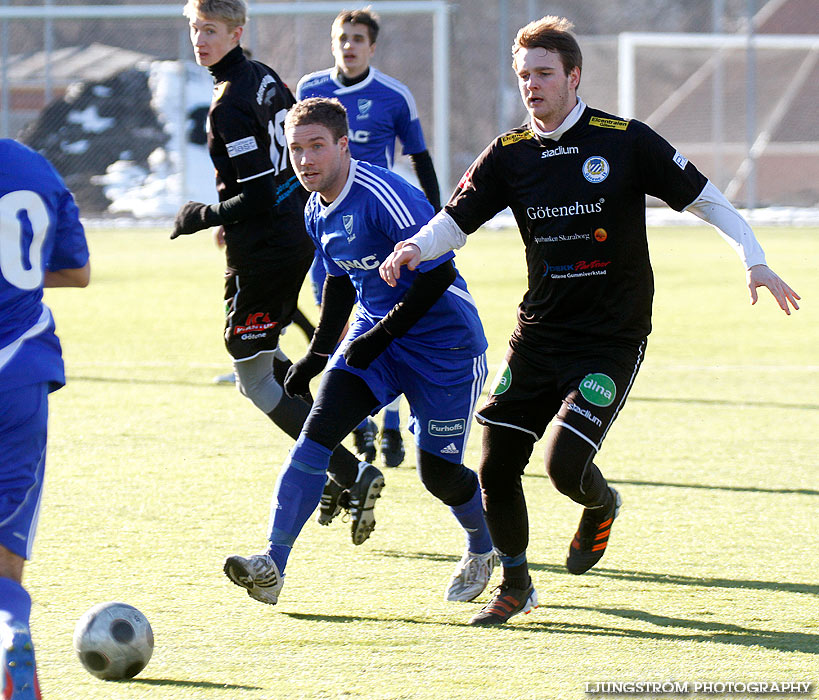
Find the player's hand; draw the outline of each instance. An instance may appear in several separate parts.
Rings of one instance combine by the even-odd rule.
[[[173,231],[170,237],[171,241],[181,235],[191,234],[208,227],[208,225],[205,220],[205,216],[207,209],[207,205],[199,202],[189,201],[178,210],[175,218]]]
[[[789,305],[793,306],[794,310],[800,309],[796,301],[802,298],[766,265],[760,264],[752,267],[746,273],[747,281],[750,294],[751,304],[756,304],[758,299],[757,288],[762,286],[767,287],[776,300],[780,307],[789,316],[791,312]]]
[[[415,270],[421,261],[421,253],[419,248],[414,244],[404,241],[400,241],[395,245],[394,250],[380,266],[379,271],[381,278],[391,286],[396,287],[396,281],[400,278],[400,268],[405,265],[411,270]]]
[[[372,328],[350,342],[344,352],[344,357],[349,367],[366,370],[370,365],[387,347],[392,342],[393,338],[384,328],[381,324],[377,324]]]
[[[321,373],[328,361],[329,357],[325,355],[320,355],[309,350],[306,355],[291,366],[288,370],[283,384],[285,393],[291,398],[308,396],[310,391],[309,385],[312,378]]]

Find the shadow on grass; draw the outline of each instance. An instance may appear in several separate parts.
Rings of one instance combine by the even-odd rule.
[[[133,678],[123,682],[146,685],[161,686],[189,687],[193,688],[214,689],[239,690],[262,690],[263,688],[259,686],[240,685],[225,683],[218,683],[203,681],[192,681],[169,679],[141,678]]]
[[[747,407],[778,408],[804,410],[819,410],[819,405],[813,404],[800,404],[779,402],[763,401],[751,401],[716,399],[689,398],[653,397],[640,397],[632,395],[629,398],[629,402],[663,403],[676,404],[689,404],[723,406]]]
[[[554,606],[544,605],[527,617],[519,616],[507,625],[482,629],[499,630],[503,633],[520,632],[530,633],[534,631],[564,634],[592,636],[602,636],[675,642],[716,643],[746,646],[758,646],[779,651],[819,654],[819,635],[747,628],[731,624],[662,616],[639,610],[574,606]],[[549,610],[576,610],[613,616],[647,623],[660,627],[693,631],[693,634],[611,627],[599,625],[543,621],[539,620]],[[467,621],[459,622],[402,617],[318,614],[282,612],[289,617],[310,622],[353,623],[376,623],[465,627],[473,628]]]
[[[734,624],[663,616],[640,610],[567,605],[547,606],[540,607],[561,610],[576,610],[608,615],[628,620],[635,620],[663,628],[691,630],[699,634],[680,634],[633,629],[611,628],[593,625],[579,625],[531,621],[524,625],[524,629],[544,629],[548,631],[573,634],[586,634],[655,640],[718,643],[746,646],[757,646],[778,651],[819,654],[819,635],[797,632],[789,632],[742,627]]]
[[[597,567],[584,574],[584,578],[593,577],[600,577],[645,583],[651,583],[714,588],[761,590],[819,595],[819,584],[778,582],[770,581],[686,576],[675,574],[620,570]],[[456,563],[460,558],[456,555],[445,555],[436,553],[387,550],[373,550],[374,554],[389,557],[419,559],[431,561]],[[570,576],[562,564],[542,564],[529,561],[528,565],[530,570]]]
[[[642,486],[666,488],[695,489],[713,491],[737,492],[746,493],[793,494],[800,495],[819,496],[819,490],[811,489],[754,487],[681,483],[622,479],[608,479],[609,483],[616,485]],[[544,479],[548,478],[546,473],[527,473],[525,477]]]

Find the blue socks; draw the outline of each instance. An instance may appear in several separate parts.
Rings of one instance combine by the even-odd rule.
[[[326,479],[326,472],[332,450],[301,435],[296,442],[279,476],[271,503],[269,545],[268,553],[276,564],[282,574],[293,545],[305,523],[318,505]]]
[[[383,410],[383,429],[388,430],[400,430],[400,415],[398,409],[387,409],[389,408]]]
[[[457,506],[451,506],[450,510],[464,529],[467,537],[467,551],[477,554],[489,552],[493,547],[492,541],[484,517],[481,499],[480,489],[476,488],[472,498],[464,504]]]

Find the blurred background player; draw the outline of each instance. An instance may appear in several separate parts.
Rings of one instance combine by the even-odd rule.
[[[295,312],[299,292],[313,258],[314,247],[305,230],[303,214],[306,192],[300,185],[290,163],[283,133],[284,116],[296,101],[287,87],[270,67],[245,57],[240,42],[248,12],[244,0],[190,0],[182,12],[189,19],[190,35],[197,63],[208,68],[214,78],[214,92],[208,115],[208,148],[216,173],[219,204],[185,203],[177,214],[171,239],[211,227],[223,226],[227,265],[225,276],[226,319],[224,336],[226,347],[233,360],[238,389],[290,437],[297,438],[310,407],[306,399],[284,395],[281,382],[290,363],[279,347],[280,334]],[[333,455],[331,471],[338,464],[357,471],[360,461],[342,446]]]
[[[473,410],[486,377],[486,338],[474,303],[448,252],[407,275],[395,290],[381,281],[377,265],[391,253],[395,243],[415,233],[435,212],[419,190],[391,171],[351,158],[348,143],[348,124],[344,107],[336,99],[314,98],[299,102],[288,114],[285,130],[292,159],[302,185],[313,192],[305,210],[308,231],[319,249],[327,271],[320,320],[307,354],[289,369],[284,386],[290,395],[308,392],[310,380],[325,369],[311,413],[279,476],[272,504],[267,552],[249,557],[231,556],[225,562],[225,574],[253,598],[272,605],[277,602],[291,548],[325,489],[325,477],[330,453],[359,420],[400,395],[406,395],[413,416],[409,425],[415,436],[418,474],[427,490],[448,507],[465,532],[466,549],[446,589],[446,600],[469,601],[485,589],[495,564],[495,555],[483,514],[477,475],[462,464]],[[344,474],[333,474],[339,496],[357,478],[354,470]],[[347,335],[335,351],[338,339],[356,301],[359,307]]]
[[[625,402],[642,361],[651,324],[653,285],[645,222],[646,194],[660,198],[677,211],[688,210],[718,228],[739,254],[745,266],[752,303],[757,301],[756,287],[767,286],[786,314],[799,296],[766,266],[764,253],[747,223],[731,204],[682,154],[644,123],[623,119],[586,106],[577,95],[583,58],[567,19],[551,16],[530,23],[518,32],[512,51],[519,89],[530,118],[525,124],[497,137],[470,167],[444,209],[412,239],[400,243],[381,269],[385,281],[395,285],[401,265],[415,266],[465,244],[468,235],[500,211],[511,206],[526,249],[529,287],[518,309],[518,323],[489,398],[476,417],[484,427],[480,476],[487,521],[503,567],[503,579],[489,604],[469,621],[474,625],[497,625],[537,605],[537,596],[527,566],[528,517],[521,479],[534,447],[551,421],[552,427],[545,449],[546,469],[556,489],[585,508],[565,562],[570,574],[584,574],[602,558],[622,502],[619,493],[611,487],[593,460]]]
[[[38,519],[43,483],[47,441],[48,395],[66,383],[60,344],[51,312],[43,302],[43,287],[86,287],[90,277],[89,253],[77,206],[60,176],[46,159],[16,141],[4,139],[0,141],[0,333],[0,521],[0,687],[2,699],[26,700],[40,697],[32,642],[29,628],[31,598],[22,585],[24,562],[30,557]]]
[[[331,29],[331,49],[335,62],[334,67],[306,75],[298,82],[296,94],[298,100],[313,97],[336,97],[346,108],[350,125],[349,146],[352,157],[390,169],[394,168],[396,138],[401,142],[403,153],[409,157],[421,188],[436,212],[441,208],[439,186],[432,159],[426,146],[414,98],[405,85],[371,66],[379,30],[379,16],[368,7],[360,10],[342,10],[333,22]],[[384,467],[396,467],[403,461],[405,452],[400,430],[399,397],[382,411],[383,421],[379,446]],[[361,460],[373,462],[376,454],[377,424],[368,417],[353,432],[355,446]],[[316,303],[320,305],[325,273],[324,266],[317,252],[310,273]]]

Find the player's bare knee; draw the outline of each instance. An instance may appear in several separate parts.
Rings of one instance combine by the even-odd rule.
[[[23,567],[25,562],[24,558],[6,548],[0,544],[0,578],[8,578],[18,583],[22,582]]]

